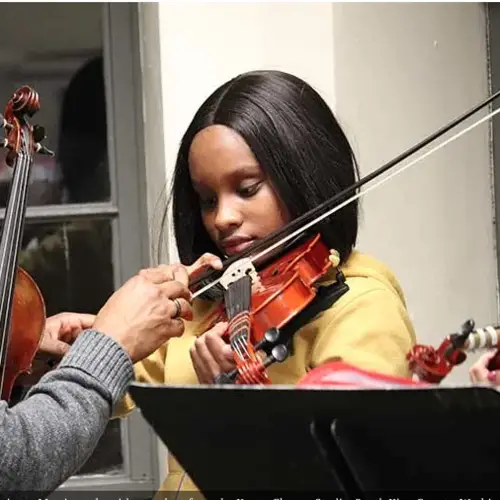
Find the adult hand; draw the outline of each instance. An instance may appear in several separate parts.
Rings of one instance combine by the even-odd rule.
[[[92,327],[96,316],[91,314],[85,314],[66,312],[62,312],[46,319],[45,327],[39,348],[40,353],[61,357],[65,355],[73,343],[81,332],[86,329]]]
[[[187,271],[181,266],[162,266],[160,267],[142,271],[130,279],[112,295],[97,315],[93,328],[114,338],[127,352],[134,363],[148,356],[172,337],[180,336],[184,331],[184,320],[192,320],[191,294],[188,288],[189,277]]]

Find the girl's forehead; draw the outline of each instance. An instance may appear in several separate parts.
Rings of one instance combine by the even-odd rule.
[[[236,131],[221,125],[213,125],[198,132],[192,142],[189,153],[189,167],[191,176],[194,182],[201,182],[205,177],[230,176],[247,176],[258,175],[261,169],[252,151],[243,138]]]

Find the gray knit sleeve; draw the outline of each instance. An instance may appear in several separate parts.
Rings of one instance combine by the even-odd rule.
[[[12,491],[52,492],[78,470],[89,459],[104,431],[111,415],[113,405],[121,399],[134,375],[132,362],[126,353],[113,339],[94,330],[87,330],[81,334],[56,369],[42,377],[38,383],[30,389],[24,400],[9,409],[4,401],[0,402],[0,494]]]

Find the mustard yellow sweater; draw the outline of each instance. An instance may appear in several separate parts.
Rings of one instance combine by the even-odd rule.
[[[394,275],[384,264],[370,256],[354,251],[345,264],[341,267],[350,289],[329,309],[320,314],[311,322],[299,330],[294,337],[294,354],[281,364],[271,365],[267,371],[273,384],[294,384],[311,369],[328,361],[339,358],[346,362],[365,369],[397,376],[410,376],[405,355],[415,343],[415,333],[406,308],[404,295]],[[150,356],[135,366],[136,379],[141,382],[176,385],[197,384],[198,380],[192,365],[189,350],[197,337],[206,331],[206,320],[218,304],[198,300],[194,306],[195,318],[188,324],[182,337],[172,339]],[[170,454],[168,466],[168,476],[161,489],[165,491],[197,491],[197,487],[183,471],[178,462]],[[131,398],[127,395],[115,412],[115,416],[124,416],[134,408]],[[330,283],[334,276],[333,272],[325,281]]]

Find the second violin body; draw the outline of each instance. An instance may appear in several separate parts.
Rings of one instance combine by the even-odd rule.
[[[4,377],[5,377],[1,395],[1,400],[9,400],[13,389],[20,375],[30,373],[43,333],[46,319],[44,299],[36,283],[24,269],[18,267],[13,297],[11,322]]]

